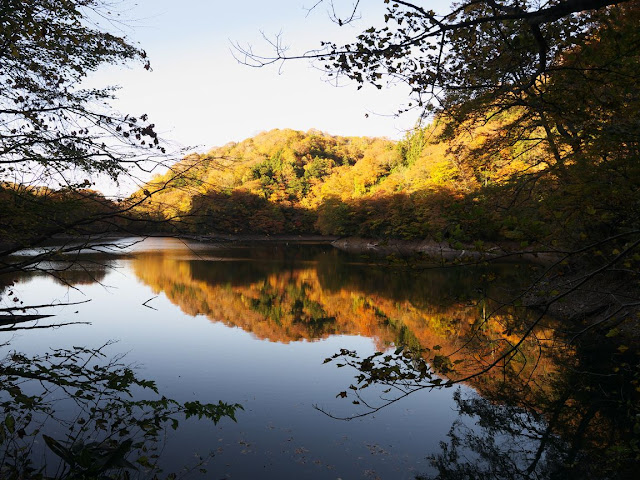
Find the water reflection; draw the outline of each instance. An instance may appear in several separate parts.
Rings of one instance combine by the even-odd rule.
[[[149,359],[176,389],[206,395],[214,386],[240,403],[251,405],[232,437],[215,438],[225,449],[215,475],[255,476],[268,467],[273,475],[327,478],[331,464],[348,473],[334,476],[369,478],[364,472],[376,470],[381,478],[413,478],[419,471],[433,478],[612,478],[627,474],[638,457],[638,358],[634,348],[621,348],[614,335],[585,338],[572,343],[550,318],[539,322],[539,314],[506,303],[528,279],[532,266],[519,265],[421,270],[349,255],[325,246],[224,247],[158,240],[138,245],[126,258],[97,257],[66,270],[62,279],[69,284],[87,284],[94,279],[107,284],[118,284],[114,269],[131,270],[141,285],[126,284],[128,289],[140,288],[141,302],[156,294],[158,312],[140,307],[135,316],[145,320],[130,319],[124,328],[127,337],[139,336],[133,352],[149,352]],[[366,439],[375,432],[382,438],[394,438],[393,445],[373,449],[377,452],[398,448],[402,453],[391,463],[359,455],[353,469],[353,438]],[[376,418],[348,429],[323,416],[311,417],[308,396],[336,417],[352,417],[376,410]],[[342,363],[350,367],[334,369],[338,359],[321,368],[323,358],[348,347],[361,362]],[[452,406],[458,413],[446,443],[436,446],[445,436],[433,437],[429,421],[451,422]],[[381,368],[375,370],[363,362],[374,354],[359,340],[372,338],[375,350],[388,352],[375,358]],[[312,472],[307,464],[283,465],[303,459],[310,448],[321,466]],[[460,391],[432,389],[434,383],[466,379]],[[401,377],[396,377],[391,363],[411,351]],[[325,432],[325,437],[308,434],[303,445],[290,444],[300,431]],[[186,389],[176,378],[193,371],[193,380]],[[212,323],[176,314],[168,301],[188,316],[204,316]],[[429,390],[422,403],[405,396]],[[431,458],[431,469],[414,461],[418,456]],[[340,430],[348,431],[352,439],[337,444]],[[111,318],[104,322],[111,336],[118,323]],[[499,360],[497,366],[481,375],[473,375]],[[420,414],[405,414],[402,401]],[[412,461],[397,460],[411,450]],[[363,389],[360,377],[374,380]],[[229,454],[235,444],[243,449]],[[394,355],[395,346],[407,346]],[[169,339],[163,345],[160,331]],[[278,468],[269,461],[273,454]]]
[[[625,479],[637,478],[637,468],[640,457],[640,406],[637,386],[639,382],[638,353],[621,352],[619,343],[592,334],[578,342],[571,354],[555,358],[563,367],[543,383],[539,381],[528,384],[527,389],[515,388],[522,383],[521,379],[509,377],[501,388],[483,392],[483,396],[475,394],[456,395],[455,400],[462,417],[453,424],[449,434],[449,442],[441,444],[441,453],[431,456],[431,461],[439,473],[423,478],[451,479]],[[469,429],[463,417],[473,419],[480,428]]]
[[[503,305],[500,300],[515,294],[514,286],[523,285],[527,267],[510,265],[488,268],[431,270],[421,273],[392,266],[369,266],[332,249],[248,249],[225,251],[221,261],[181,259],[159,253],[136,256],[132,266],[140,279],[191,315],[206,315],[210,320],[243,329],[261,339],[284,343],[302,340],[312,341],[334,335],[361,335],[374,338],[378,350],[383,351],[394,345],[409,345],[436,374],[455,381],[481,371],[505,351],[514,349],[497,367],[467,381],[478,393],[455,397],[460,413],[478,421],[481,428],[469,428],[467,423],[455,422],[441,454],[432,456],[433,465],[438,469],[437,478],[582,478],[615,476],[628,467],[639,452],[633,429],[638,427],[637,407],[624,409],[624,399],[638,398],[631,386],[638,376],[629,365],[637,365],[637,357],[623,363],[616,351],[603,363],[603,345],[585,352],[588,338],[569,345],[555,330],[553,321],[546,319],[540,322],[538,313]],[[351,417],[373,410],[407,394],[405,384],[396,394],[388,392],[381,403],[381,389],[368,391],[368,404],[358,393]],[[378,372],[378,384],[399,386],[398,378],[382,378]],[[624,377],[617,373],[623,364],[628,371]]]
[[[403,269],[357,263],[337,250],[323,248],[298,250],[247,248],[217,252],[218,258],[180,258],[165,252],[139,254],[131,261],[136,275],[156,293],[162,293],[189,315],[206,315],[211,321],[221,321],[272,341],[287,342],[303,339],[312,340],[338,334],[362,335],[376,337],[381,348],[393,343],[406,343],[404,336],[418,337],[421,345],[433,344],[435,340],[454,341],[463,335],[487,307],[485,292],[501,288],[490,281],[500,276],[502,284],[512,286],[517,275],[512,266],[490,270],[480,269],[462,271],[458,269],[432,270],[421,274]]]
[[[256,336],[273,342],[312,341],[335,335],[360,335],[374,339],[378,350],[385,350],[395,345],[405,345],[422,352],[425,359],[450,377],[463,377],[487,364],[505,348],[512,346],[537,318],[534,314],[514,307],[501,307],[500,299],[515,295],[517,285],[522,284],[528,273],[526,267],[510,265],[461,269],[431,269],[418,272],[388,265],[372,265],[328,248],[250,248],[219,251],[215,260],[206,258],[181,258],[166,252],[147,253],[136,256],[131,262],[137,276],[157,294],[162,293],[188,315],[205,315],[212,321],[239,328]],[[487,388],[492,376],[505,377],[508,372],[519,372],[524,378],[550,375],[556,368],[549,356],[542,355],[554,336],[547,320],[539,324],[531,336],[502,367],[473,382],[481,389]],[[447,362],[440,361],[443,352],[447,352]]]
[[[181,403],[161,395],[153,381],[140,378],[123,360],[123,355],[109,357],[109,344],[96,348],[74,347],[70,349],[55,349],[41,355],[29,356],[14,351],[7,353],[8,345],[4,344],[0,348],[4,355],[0,362],[0,406],[3,420],[0,424],[0,477],[8,479],[127,479],[136,474],[150,476],[161,472],[158,462],[166,439],[166,429],[175,429],[190,416],[218,423],[222,418],[235,419],[235,412],[243,407],[236,404],[203,404],[198,401]]]

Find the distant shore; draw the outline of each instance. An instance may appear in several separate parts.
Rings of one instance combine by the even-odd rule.
[[[419,255],[423,261],[436,263],[487,260],[522,261],[532,261],[538,263],[548,263],[558,259],[561,252],[545,251],[541,252],[531,247],[523,248],[515,244],[504,242],[478,245],[458,243],[454,246],[449,242],[424,239],[413,240],[370,238],[308,234],[285,234],[279,235],[257,234],[194,234],[154,232],[150,233],[124,232],[111,232],[85,236],[63,235],[54,235],[51,239],[55,242],[72,240],[73,241],[126,238],[131,237],[157,237],[175,238],[216,244],[269,244],[330,245],[345,252],[366,255],[408,257]]]
[[[249,234],[181,234],[177,235],[159,234],[152,234],[148,236],[159,237],[165,236],[170,237],[174,237],[203,242],[222,243],[274,243],[317,244],[331,244],[342,237],[336,236],[310,235],[285,235]]]
[[[459,245],[455,247],[447,242],[437,242],[433,240],[418,240],[384,239],[314,235],[271,235],[249,234],[236,235],[232,234],[215,234],[213,235],[177,235],[181,238],[203,242],[238,244],[284,244],[288,243],[297,244],[322,244],[329,245],[349,253],[385,256],[409,257],[416,255],[422,255],[423,259],[435,263],[504,259],[518,261],[526,260],[544,263],[553,260],[557,255],[549,252],[539,253],[532,249],[520,249],[513,245],[496,244],[479,248],[474,245]],[[160,234],[152,236],[166,236]]]

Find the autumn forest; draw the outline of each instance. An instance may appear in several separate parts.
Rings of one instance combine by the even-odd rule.
[[[438,14],[425,2],[380,0],[381,15],[369,26],[368,6],[357,0],[342,11],[337,1],[319,0],[306,15],[327,7],[328,21],[355,34],[346,42],[330,38],[303,53],[263,33],[262,46],[231,39],[230,56],[250,73],[303,62],[323,72],[325,80],[358,92],[402,84],[408,90],[405,103],[390,106],[396,116],[415,115],[417,124],[396,138],[342,135],[339,131],[272,129],[204,151],[173,149],[149,115],[115,110],[116,88],[84,83],[104,66],[135,64],[152,73],[152,62],[140,45],[99,22],[120,25],[111,3],[100,0],[6,1],[0,7],[0,278],[0,349],[0,477],[12,479],[176,478],[176,470],[193,479],[211,470],[219,478],[328,478],[480,479],[635,478],[640,450],[640,0],[469,0],[454,3]],[[107,183],[131,188],[117,195],[100,190]],[[116,339],[131,354],[108,354]],[[211,111],[211,131],[227,121]],[[148,365],[151,380],[140,378],[139,365]],[[183,470],[185,458],[196,464]]]

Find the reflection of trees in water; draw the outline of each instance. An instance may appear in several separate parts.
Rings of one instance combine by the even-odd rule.
[[[7,293],[7,289],[17,283],[28,281],[35,278],[50,278],[57,283],[62,285],[71,286],[90,285],[94,283],[102,283],[108,272],[113,266],[114,262],[114,256],[94,255],[82,255],[70,260],[54,261],[48,259],[39,263],[29,271],[17,271],[10,274],[0,275],[0,296]]]
[[[513,287],[519,274],[517,268],[501,267],[494,269],[449,269],[414,272],[407,269],[379,267],[354,263],[345,264],[346,258],[342,252],[321,251],[308,258],[272,261],[215,261],[179,260],[172,256],[158,254],[137,256],[132,263],[135,273],[157,293],[164,292],[170,300],[191,315],[203,314],[211,319],[251,332],[259,338],[282,342],[320,339],[332,335],[363,335],[374,339],[381,351],[392,345],[409,345],[442,374],[461,377],[485,365],[516,342],[521,334],[531,323],[521,309],[506,308],[497,314],[489,315],[497,304],[484,296],[487,289],[499,290],[498,279]],[[530,338],[499,369],[486,376],[473,379],[478,388],[512,372],[540,376],[555,370],[554,362],[540,355],[554,334],[552,330],[539,325]],[[440,352],[448,352],[447,360]],[[456,365],[455,373],[450,366]]]
[[[640,413],[638,353],[620,352],[617,343],[592,336],[580,341],[573,355],[563,359],[564,368],[542,386],[533,385],[524,396],[522,390],[509,387],[518,383],[518,379],[510,379],[498,390],[482,392],[484,396],[471,395],[465,398],[458,394],[456,400],[460,414],[476,419],[476,428],[467,428],[463,422],[455,422],[449,434],[449,443],[441,443],[442,453],[432,456],[431,463],[438,470],[437,479],[519,479],[542,478],[573,479],[637,478],[637,466],[640,459]]]
[[[451,269],[411,274],[398,269],[342,264],[326,252],[315,256],[315,263],[253,261],[228,263],[181,261],[160,255],[135,258],[133,267],[140,278],[190,314],[206,314],[210,319],[232,325],[273,341],[313,340],[335,334],[364,335],[374,338],[382,351],[392,344],[409,346],[402,352],[359,358],[355,352],[343,352],[331,360],[356,367],[356,382],[338,395],[354,401],[354,415],[365,414],[418,390],[448,386],[462,380],[474,387],[479,395],[457,398],[459,410],[479,422],[470,430],[461,422],[453,425],[449,441],[431,461],[442,478],[624,478],[639,455],[638,434],[640,430],[638,355],[620,345],[615,335],[596,331],[571,343],[566,341],[567,332],[555,331],[553,322],[520,308],[502,306],[484,296],[487,291],[500,292],[500,279],[510,286],[517,284],[517,273],[505,271]],[[475,374],[500,359],[495,367],[480,375]],[[230,281],[225,283],[225,272],[232,272]]]
[[[130,478],[130,473],[136,470],[150,474],[160,471],[158,461],[168,429],[176,429],[184,419],[194,416],[216,422],[225,417],[234,418],[235,411],[241,406],[225,404],[203,404],[197,401],[181,403],[160,395],[153,381],[140,379],[133,370],[122,362],[122,356],[109,360],[104,353],[105,346],[97,349],[77,347],[67,350],[53,350],[47,354],[30,357],[11,351],[0,363],[0,408],[3,412],[0,427],[0,477],[11,479],[67,479]]]
[[[453,396],[460,414],[478,420],[473,428],[459,419],[454,423],[449,433],[450,443],[441,443],[442,452],[430,458],[432,466],[438,470],[437,479],[482,479],[486,478],[509,479],[549,478],[553,463],[558,463],[558,454],[563,441],[553,434],[545,437],[546,427],[543,417],[533,411],[506,404],[499,404],[474,394],[464,395],[459,391]],[[538,455],[538,446],[544,446],[543,454]]]
[[[34,270],[30,271],[19,271],[9,275],[0,275],[0,327],[0,331],[30,330],[69,325],[70,323],[60,323],[45,325],[36,325],[25,326],[24,323],[55,316],[55,308],[64,305],[74,305],[78,303],[62,303],[56,300],[37,305],[33,304],[25,304],[13,287],[18,283],[25,282],[37,277],[44,277],[53,279],[56,283],[73,288],[79,286],[102,282],[111,266],[113,259],[101,258],[90,259],[85,256],[82,260],[70,261],[55,261],[47,260],[33,266]],[[76,324],[85,322],[70,322]]]
[[[483,309],[490,308],[483,298],[484,284],[488,285],[488,271],[478,270],[463,272],[453,269],[415,273],[406,270],[350,263],[345,266],[342,252],[321,251],[311,256],[285,260],[220,261],[180,260],[171,255],[153,254],[136,256],[133,261],[134,272],[157,293],[164,292],[170,300],[190,315],[203,314],[213,320],[239,327],[261,338],[285,342],[302,339],[313,340],[336,334],[365,335],[376,339],[381,349],[392,343],[399,344],[460,346],[471,331],[477,328],[477,319],[481,318]],[[508,331],[508,314],[494,317],[482,327],[484,332],[510,337],[498,332]]]
[[[352,400],[358,407],[348,419],[372,414],[419,391],[453,386],[462,381],[470,384],[479,392],[464,396],[459,391],[455,397],[460,416],[468,416],[477,423],[456,421],[449,432],[449,443],[441,443],[442,453],[431,456],[431,463],[438,470],[437,479],[588,478],[635,478],[635,467],[640,457],[640,386],[639,352],[616,340],[610,330],[608,337],[603,331],[564,343],[562,334],[555,336],[555,343],[542,351],[540,356],[529,355],[524,341],[511,362],[516,368],[494,368],[479,375],[462,362],[462,370],[445,350],[440,351],[427,362],[421,351],[398,348],[394,353],[377,353],[361,359],[356,352],[343,350],[325,361],[355,368],[355,382],[337,396]],[[531,359],[538,359],[532,368],[526,368]],[[437,374],[444,371],[448,379]]]
[[[114,260],[101,259],[94,262],[80,261],[69,263],[56,263],[50,262],[47,266],[45,271],[26,274],[26,278],[31,278],[34,276],[45,276],[54,279],[58,284],[72,286],[89,285],[95,283],[102,283]]]
[[[413,392],[408,378],[417,389],[432,388],[469,377],[516,344],[537,318],[514,307],[494,311],[499,304],[485,297],[500,295],[501,284],[517,285],[519,273],[513,266],[474,270],[448,269],[413,273],[396,267],[379,268],[361,264],[343,254],[321,248],[316,251],[295,251],[288,257],[284,249],[270,256],[267,249],[240,249],[220,255],[224,261],[181,260],[172,253],[139,254],[132,259],[135,273],[158,293],[162,292],[185,312],[242,328],[261,338],[282,342],[319,339],[335,334],[366,335],[374,338],[382,351],[390,345],[409,345],[405,352],[375,357],[382,362],[376,369],[351,362],[371,385],[362,391],[357,381],[343,392],[348,399],[358,395],[354,411],[358,414],[380,405],[380,395],[391,399],[388,389],[406,381],[398,396]],[[537,326],[529,337],[496,367],[484,374],[467,379],[479,394],[455,396],[460,413],[478,422],[471,429],[468,422],[457,422],[451,429],[449,441],[431,460],[441,478],[624,478],[638,457],[638,383],[637,354],[621,347],[615,336],[593,331],[590,342],[585,337],[569,345],[548,321]],[[394,359],[409,354],[402,377],[392,377]],[[429,377],[419,377],[420,372],[429,372]]]

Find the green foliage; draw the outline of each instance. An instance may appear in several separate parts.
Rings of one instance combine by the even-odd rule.
[[[640,197],[638,189],[638,115],[640,105],[637,92],[639,43],[637,2],[624,2],[602,10],[603,2],[582,6],[562,1],[547,8],[534,3],[472,2],[438,21],[436,15],[413,4],[387,2],[384,24],[364,30],[351,45],[343,47],[325,42],[325,64],[359,82],[380,85],[385,76],[406,81],[411,86],[417,105],[426,108],[426,92],[441,92],[429,98],[437,112],[431,125],[422,124],[398,143],[382,139],[338,137],[315,131],[274,130],[182,160],[169,174],[157,178],[132,198],[143,199],[146,191],[161,189],[139,215],[174,223],[193,233],[315,233],[413,239],[433,238],[459,245],[483,241],[505,241],[520,245],[542,244],[569,247],[638,228]]]
[[[402,165],[407,166],[412,166],[420,157],[426,144],[425,138],[427,133],[425,129],[418,126],[416,129],[407,133],[402,141],[398,143],[398,147],[402,161]]]
[[[537,242],[575,246],[586,239],[598,240],[615,233],[638,230],[638,183],[637,158],[640,153],[638,140],[640,39],[637,28],[640,10],[636,1],[557,2],[549,5],[526,1],[463,2],[443,16],[412,2],[385,2],[386,13],[379,23],[361,31],[350,44],[340,45],[326,40],[312,57],[332,74],[345,75],[361,85],[367,82],[381,89],[383,80],[407,82],[413,96],[412,105],[422,109],[424,116],[436,112],[434,125],[412,131],[395,147],[398,156],[383,166],[381,151],[371,161],[366,154],[348,169],[337,169],[320,188],[313,188],[307,205],[318,210],[317,228],[324,233],[420,238],[427,232],[435,237],[464,241],[499,239],[531,244]],[[436,212],[422,212],[417,222],[401,207],[378,215],[367,206],[363,215],[358,201],[383,206],[395,193],[443,196],[444,189],[451,193]],[[264,58],[245,51],[249,64],[264,65]],[[359,3],[353,15],[338,20],[341,25],[356,20]],[[430,138],[440,138],[443,148],[438,150]],[[402,218],[401,226],[390,220],[394,214]]]

